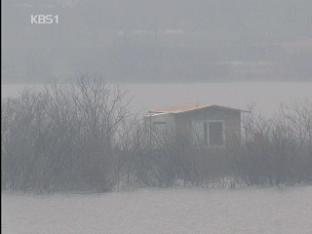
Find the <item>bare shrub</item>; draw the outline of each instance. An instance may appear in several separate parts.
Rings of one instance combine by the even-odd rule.
[[[70,85],[56,85],[39,92],[25,91],[20,97],[3,100],[1,126],[2,142],[2,185],[4,189],[39,191],[75,190],[100,191],[109,191],[115,188],[119,190],[122,184],[146,186],[172,186],[180,182],[185,185],[200,186],[217,181],[223,181],[232,187],[240,183],[248,185],[272,185],[302,183],[310,183],[312,179],[312,103],[307,101],[293,106],[282,106],[273,118],[265,118],[259,115],[250,114],[243,124],[246,137],[243,143],[235,140],[224,148],[213,148],[175,138],[171,134],[148,132],[140,118],[129,115],[124,92],[99,80],[88,77],[83,77]]]
[[[289,183],[298,183],[311,180],[312,157],[311,142],[312,106],[310,102],[305,102],[291,106],[281,106],[275,117],[270,119],[259,116],[251,116],[246,125],[249,137],[245,144],[233,150],[235,159],[234,164],[234,168],[236,175],[242,178],[248,184],[266,184],[275,185]]]
[[[18,98],[4,100],[2,125],[3,165],[3,183],[6,188],[13,189],[44,191],[71,189],[69,190],[98,190],[102,191],[111,190],[113,185],[112,173],[113,157],[113,148],[116,141],[115,137],[121,122],[125,118],[127,111],[124,101],[124,95],[118,88],[110,86],[99,79],[95,79],[88,77],[82,77],[70,85],[56,85],[39,92],[26,91]]]

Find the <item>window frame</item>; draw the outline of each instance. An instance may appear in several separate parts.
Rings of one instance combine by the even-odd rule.
[[[205,121],[207,125],[207,140],[206,144],[210,147],[224,147],[225,145],[225,121],[223,120],[207,120]],[[210,124],[213,123],[221,123],[222,125],[222,144],[218,145],[219,144],[211,144],[210,139]]]

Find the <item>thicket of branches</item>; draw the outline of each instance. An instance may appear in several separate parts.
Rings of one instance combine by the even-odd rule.
[[[231,187],[239,184],[250,185],[269,185],[307,183],[312,182],[312,102],[306,102],[290,107],[281,107],[276,116],[270,119],[251,114],[244,122],[244,138],[242,144],[234,143],[229,145],[224,149],[203,147],[196,145],[176,142],[168,136],[157,136],[151,145],[141,120],[129,115],[124,92],[99,80],[82,78],[71,85],[56,85],[39,92],[26,91],[18,97],[2,100],[2,188],[11,190],[38,191],[44,192],[73,190],[98,191],[110,191],[123,185],[156,186],[171,186],[177,184],[200,186],[219,182]]]
[[[111,190],[113,185],[112,173],[113,163],[113,148],[116,141],[115,137],[120,123],[127,116],[123,94],[118,88],[109,86],[102,81],[94,79],[82,78],[71,85],[56,85],[39,92],[29,90],[22,93],[20,97],[3,100],[2,119],[2,181],[5,188],[12,189],[53,191],[54,190],[98,190],[102,191]]]
[[[123,144],[118,155],[120,164],[119,165],[117,186],[121,180],[127,184],[138,183],[149,186],[170,186],[175,184],[192,185],[198,186],[215,184],[230,187],[245,185],[272,185],[306,183],[312,183],[312,102],[307,101],[291,106],[281,106],[273,118],[266,118],[260,115],[247,114],[243,121],[242,144],[235,140],[225,148],[210,148],[185,142],[176,142],[169,136],[154,135],[152,146],[143,128],[131,123],[131,127],[124,130],[127,135],[122,142]]]

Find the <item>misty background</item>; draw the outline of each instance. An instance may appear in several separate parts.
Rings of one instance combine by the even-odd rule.
[[[1,193],[3,233],[163,233],[243,233],[310,234],[312,229],[312,58],[312,0],[76,0],[2,0],[2,32],[1,143]],[[252,111],[242,115],[242,127],[243,144],[236,142],[224,150],[177,142],[165,135],[153,133],[153,145],[143,123],[143,114],[149,110],[175,106],[202,105],[215,104]],[[50,25],[31,25],[31,14],[47,14],[59,16],[59,23]]]
[[[2,68],[3,82],[42,82],[67,79],[86,72],[96,73],[111,81],[140,82],[224,81],[241,80],[311,81],[312,67],[312,2],[308,0],[238,0],[234,1],[224,0],[161,0],[157,1],[139,0],[128,1],[112,0],[103,1],[97,0],[88,1],[84,0],[61,1],[57,0],[3,0],[2,5],[2,36]],[[30,14],[48,14],[59,15],[59,24],[45,25],[30,25]]]

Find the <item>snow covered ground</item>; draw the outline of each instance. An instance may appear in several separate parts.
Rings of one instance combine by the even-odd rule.
[[[37,234],[53,233],[62,234],[75,233],[140,234],[151,233],[164,234],[185,233],[190,234],[298,234],[312,234],[312,187],[290,187],[288,188],[254,188],[234,190],[204,189],[150,189],[127,192],[100,194],[54,195],[31,195],[13,194],[5,192],[2,195],[2,231],[6,234],[13,234],[22,233]]]

